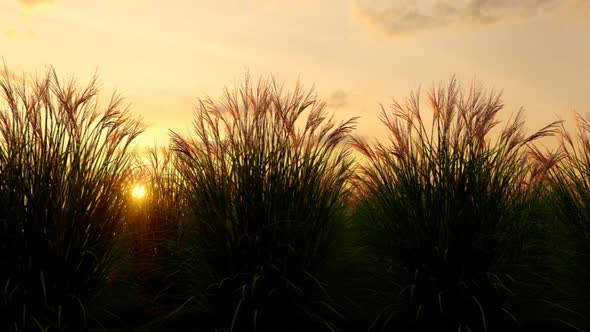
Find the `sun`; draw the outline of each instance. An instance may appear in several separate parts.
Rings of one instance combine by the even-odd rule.
[[[144,185],[140,184],[135,184],[132,190],[131,194],[134,199],[139,200],[143,199],[146,193],[146,190]]]

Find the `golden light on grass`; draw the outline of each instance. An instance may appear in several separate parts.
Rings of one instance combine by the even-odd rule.
[[[139,200],[143,199],[145,197],[146,191],[145,186],[141,184],[135,184],[132,190],[131,194],[134,199]]]

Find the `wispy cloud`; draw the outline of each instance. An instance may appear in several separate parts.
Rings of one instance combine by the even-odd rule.
[[[542,15],[548,15],[568,13],[573,14],[583,12],[588,13],[590,6],[590,1],[586,0],[439,0],[351,0],[353,13],[356,18],[388,34],[400,34],[459,25],[474,26],[489,24],[515,19],[527,19]]]

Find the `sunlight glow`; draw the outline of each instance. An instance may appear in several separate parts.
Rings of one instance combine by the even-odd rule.
[[[143,199],[146,193],[146,190],[144,185],[140,184],[135,184],[135,185],[133,188],[131,193],[133,198],[137,200],[139,200]]]

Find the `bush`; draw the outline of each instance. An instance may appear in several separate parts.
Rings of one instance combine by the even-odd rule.
[[[312,92],[304,92],[299,83],[292,93],[285,93],[274,80],[260,80],[256,86],[247,78],[239,89],[226,92],[224,98],[218,103],[210,99],[200,99],[194,122],[194,136],[189,139],[173,132],[171,146],[176,156],[177,166],[186,185],[192,217],[196,230],[194,242],[205,257],[211,282],[207,294],[211,311],[224,313],[224,318],[232,330],[281,330],[309,328],[306,324],[312,321],[326,322],[309,309],[312,288],[323,289],[315,274],[321,265],[333,238],[333,229],[343,218],[343,198],[351,191],[347,183],[351,174],[351,161],[348,147],[343,144],[353,127],[355,118],[337,125],[325,115],[325,103],[318,101]],[[325,297],[319,297],[326,306]]]
[[[141,132],[141,123],[130,118],[127,111],[121,108],[121,99],[115,95],[104,108],[97,103],[98,87],[95,77],[84,88],[79,88],[74,81],[63,82],[51,68],[45,76],[34,78],[29,85],[26,81],[16,82],[6,74],[0,80],[1,99],[0,126],[0,264],[1,303],[0,314],[0,329],[10,331],[55,329],[77,331],[83,329],[88,318],[86,307],[107,280],[111,263],[113,244],[118,232],[125,205],[122,189],[129,172],[128,146]]]
[[[397,323],[425,330],[483,331],[516,321],[508,306],[517,267],[522,265],[531,225],[531,217],[543,169],[532,167],[527,156],[528,145],[537,139],[555,133],[555,123],[529,136],[524,133],[524,122],[520,112],[499,132],[495,141],[491,141],[492,131],[498,124],[497,115],[503,105],[499,94],[474,88],[462,93],[454,78],[447,86],[431,90],[428,95],[432,113],[431,121],[421,112],[419,91],[403,104],[394,101],[390,111],[383,110],[381,118],[389,133],[389,143],[370,144],[362,138],[355,138],[354,146],[365,158],[358,179],[361,204],[360,217],[365,239],[379,261],[384,262],[391,280],[389,289],[380,290],[390,293],[390,303],[375,321],[372,328],[386,329]]]

